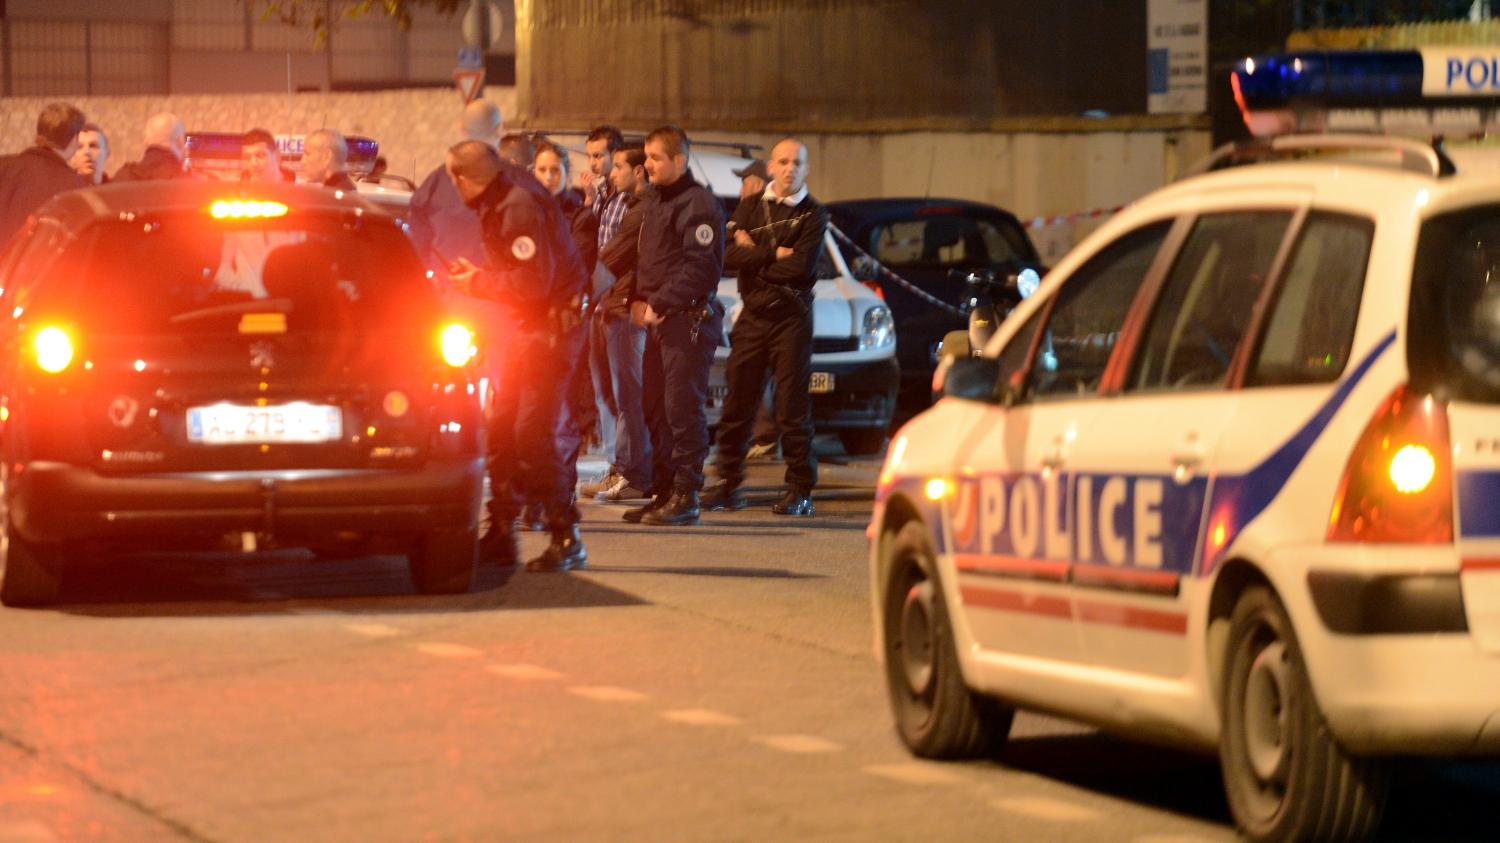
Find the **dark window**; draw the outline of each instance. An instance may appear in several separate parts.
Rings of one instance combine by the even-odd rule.
[[[223,225],[193,215],[173,215],[143,223],[106,222],[92,227],[43,277],[37,307],[58,310],[103,332],[193,334],[238,331],[244,313],[282,312],[289,330],[337,331],[376,320],[386,326],[420,322],[423,308],[432,307],[435,299],[409,241],[395,227],[322,218],[283,220],[271,225]]]
[[[1038,396],[1086,394],[1097,389],[1128,312],[1172,223],[1164,220],[1123,236],[1089,261],[1064,283],[1055,299],[1045,333],[1029,374],[1030,394]]]
[[[1276,385],[1333,382],[1344,370],[1350,352],[1374,229],[1372,221],[1330,213],[1313,213],[1308,217],[1279,288],[1256,362],[1249,378],[1249,385]]]
[[[1128,388],[1134,390],[1191,389],[1222,384],[1250,321],[1252,308],[1260,294],[1291,219],[1290,212],[1239,212],[1204,216],[1196,221],[1155,303]]]
[[[1424,391],[1438,390],[1462,399],[1500,403],[1500,205],[1490,205],[1435,217],[1423,224],[1417,249],[1408,319],[1407,336],[1413,385]]]
[[[1038,308],[1009,341],[998,356],[1000,379],[1001,383],[1010,383],[1018,388],[1022,385],[1020,376],[1025,365],[1026,358],[1038,329],[1046,315],[1046,306]]]
[[[881,263],[894,268],[929,268],[985,266],[1028,258],[1023,243],[1014,232],[1004,230],[992,220],[955,214],[940,214],[882,224],[874,229],[872,237],[874,255]]]

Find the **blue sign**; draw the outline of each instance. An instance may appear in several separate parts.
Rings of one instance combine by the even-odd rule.
[[[466,46],[458,49],[458,67],[466,69],[479,69],[483,67],[483,51],[480,47]]]

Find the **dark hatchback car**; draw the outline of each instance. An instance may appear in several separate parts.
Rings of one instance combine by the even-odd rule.
[[[414,583],[424,594],[467,591],[473,576],[482,488],[481,411],[471,377],[472,333],[447,317],[399,223],[362,199],[319,188],[285,185],[245,188],[217,183],[149,182],[100,187],[64,194],[46,204],[0,259],[0,452],[3,456],[3,603],[34,606],[56,600],[63,567],[76,558],[134,550],[309,547],[323,555],[392,550],[409,555]]]
[[[1036,250],[1016,216],[991,205],[955,199],[892,198],[831,202],[827,205],[833,221],[859,247],[897,275],[954,308],[965,309],[972,294],[961,276],[975,270],[1007,271],[1040,266]],[[846,257],[860,279],[878,282],[895,323],[901,382],[898,398],[898,415],[907,416],[926,408],[931,402],[931,385],[939,344],[949,331],[968,328],[968,316],[936,306],[893,282],[883,281],[846,248]]]

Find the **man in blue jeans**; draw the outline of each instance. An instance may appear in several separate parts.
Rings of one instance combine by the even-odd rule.
[[[610,382],[617,411],[613,480],[595,494],[596,500],[613,502],[648,498],[653,485],[651,442],[644,415],[642,369],[647,330],[629,319],[629,299],[635,283],[636,251],[643,211],[638,198],[650,186],[644,169],[645,155],[642,147],[635,145],[616,149],[608,177],[615,194],[625,206],[613,236],[601,246],[600,260],[617,279],[600,300],[596,315],[604,333]]]

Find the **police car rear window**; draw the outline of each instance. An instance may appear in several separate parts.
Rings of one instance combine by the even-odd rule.
[[[388,323],[400,313],[417,314],[436,303],[408,240],[392,226],[346,222],[340,219],[292,218],[255,225],[223,226],[198,215],[174,215],[142,222],[100,223],[79,237],[37,290],[37,305],[64,312],[96,328],[129,332],[184,334],[237,331],[245,312],[283,313],[288,331],[340,331]]]
[[[1409,363],[1414,385],[1424,391],[1435,390],[1466,400],[1500,404],[1500,205],[1488,205],[1435,217],[1423,224],[1417,248],[1408,318]]]

